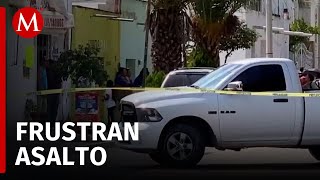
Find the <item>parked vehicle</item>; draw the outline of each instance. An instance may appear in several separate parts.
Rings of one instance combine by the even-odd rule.
[[[180,68],[182,69],[175,70],[170,72],[166,77],[163,82],[161,86],[161,88],[174,87],[189,86],[191,85],[203,77],[210,73],[215,69],[213,68]]]
[[[320,97],[257,96],[220,94],[191,91],[179,91],[167,90],[165,91],[154,91],[137,93],[123,98],[121,102],[122,110],[122,122],[139,122],[139,141],[119,142],[120,147],[138,152],[148,153],[152,159],[162,165],[166,165],[182,167],[196,165],[204,155],[205,147],[213,147],[219,150],[240,150],[245,148],[258,147],[303,148],[308,149],[315,159],[320,160],[320,124],[319,117]],[[257,58],[228,63],[219,68],[198,81],[191,87],[185,87],[186,89],[195,88],[208,88],[218,90],[230,89],[236,91],[265,92],[280,92],[299,93],[303,92],[295,65],[292,60],[275,58]],[[310,92],[319,92],[319,89],[311,89]]]

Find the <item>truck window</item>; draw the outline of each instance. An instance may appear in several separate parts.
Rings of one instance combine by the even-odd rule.
[[[244,91],[253,92],[277,91],[286,91],[286,83],[284,73],[281,65],[260,65],[258,66],[252,67],[248,69],[242,73],[236,78],[232,81],[242,81],[243,85]]]
[[[185,86],[189,86],[196,82],[196,81],[200,79],[206,75],[208,74],[206,73],[192,73],[188,74],[178,74],[170,75],[164,83],[163,87],[172,87]]]

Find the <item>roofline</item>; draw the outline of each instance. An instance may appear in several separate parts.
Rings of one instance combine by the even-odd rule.
[[[181,74],[185,73],[192,74],[200,74],[209,73],[213,71],[215,70],[208,69],[206,70],[196,71],[198,69],[191,69],[191,70],[195,70],[193,71],[187,71],[189,70],[190,70],[190,69],[185,69],[183,70],[174,70],[168,73],[169,74],[178,74],[182,73]]]
[[[202,73],[211,72],[215,70],[210,70],[196,71],[182,70],[175,70],[177,71],[172,71],[170,72],[177,73]]]
[[[110,11],[108,11],[97,8],[88,7],[80,5],[74,5],[73,3],[72,7],[80,8],[87,9],[96,10],[97,11],[104,12],[112,14],[118,14]]]
[[[235,61],[230,62],[227,64],[240,64],[249,63],[249,64],[261,62],[266,62],[281,61],[291,62],[293,60],[291,60],[287,58],[248,58],[246,59],[242,59]]]
[[[217,69],[213,67],[180,67],[182,68],[178,68],[181,69]]]

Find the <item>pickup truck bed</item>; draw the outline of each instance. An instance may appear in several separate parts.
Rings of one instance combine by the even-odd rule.
[[[301,134],[301,145],[304,146],[309,146],[313,145],[318,146],[320,143],[319,136],[320,138],[320,111],[319,107],[320,97],[316,98],[304,98],[305,103],[304,112],[305,112],[303,126],[302,128],[303,130]],[[306,93],[312,92],[316,93],[320,93],[320,89],[319,91],[309,91]],[[314,108],[314,111],[310,110]]]
[[[139,122],[139,142],[131,141],[124,143],[119,143],[119,147],[149,154],[152,159],[163,165],[186,166],[197,164],[203,156],[205,147],[213,147],[220,150],[230,149],[237,150],[253,147],[273,147],[308,148],[315,159],[320,159],[320,97],[249,96],[243,95],[217,94],[213,93],[182,91],[159,91],[143,92],[130,95],[121,100],[121,106],[126,106],[122,112],[122,122]],[[189,88],[204,88],[218,90],[227,90],[254,92],[303,93],[296,67],[292,60],[279,58],[256,58],[237,61],[222,66],[198,81]],[[316,89],[310,92],[320,92]],[[134,112],[128,116],[129,112]]]

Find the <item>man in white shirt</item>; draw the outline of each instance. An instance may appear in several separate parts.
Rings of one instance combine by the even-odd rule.
[[[112,91],[111,89],[107,89],[105,92],[105,105],[108,111],[108,125],[111,125],[112,122],[114,122],[114,111],[116,107],[116,104],[114,100],[113,101]],[[107,88],[112,88],[113,86],[113,81],[109,80],[108,80],[107,84]]]

